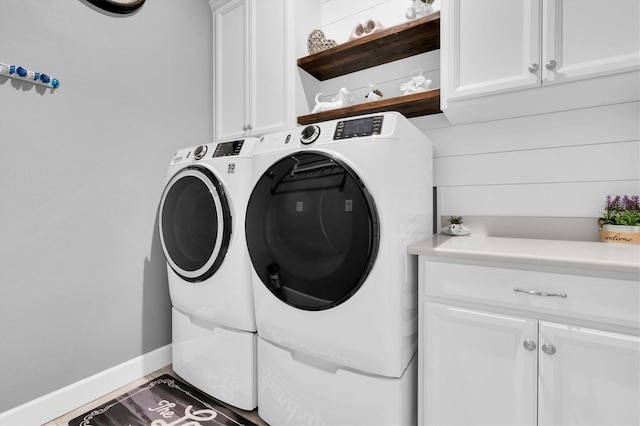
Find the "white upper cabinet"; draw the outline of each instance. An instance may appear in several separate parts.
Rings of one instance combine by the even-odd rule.
[[[545,0],[543,6],[543,49],[541,58],[542,84],[550,84],[629,71],[638,70],[640,65],[640,0],[610,0],[605,2],[593,0]]]
[[[540,47],[540,7],[538,0],[515,1],[511,0],[474,1],[455,0],[442,2],[442,29],[441,33],[442,83],[445,98],[452,99],[476,96],[484,94],[537,86],[539,82],[538,73],[529,71],[530,65],[539,63]]]
[[[296,60],[290,45],[292,26],[289,9],[294,7],[293,2],[282,0],[259,1],[247,0],[210,1],[213,12],[214,38],[214,133],[217,141],[245,136],[256,136],[294,126],[292,70]]]
[[[249,121],[249,98],[248,75],[249,65],[248,4],[245,0],[227,2],[214,10],[213,22],[214,26],[214,133],[217,140],[241,136]]]
[[[441,37],[442,108],[451,122],[480,121],[638,100],[640,60],[640,2],[636,0],[610,0],[605,2],[593,0],[452,0],[442,2]],[[568,85],[561,85],[557,83],[575,83]]]

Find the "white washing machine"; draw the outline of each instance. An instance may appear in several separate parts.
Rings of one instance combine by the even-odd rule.
[[[253,269],[254,296],[258,334],[258,407],[260,415],[267,423],[282,425],[305,424],[410,424],[415,422],[416,403],[417,297],[417,258],[407,255],[407,245],[432,233],[432,143],[399,113],[380,113],[326,122],[264,136],[257,145],[254,154],[253,190],[248,203],[245,232]]]
[[[167,263],[169,287],[172,304],[173,368],[175,372],[195,387],[231,405],[248,410],[254,409],[257,404],[256,381],[256,327],[253,303],[251,268],[245,241],[244,224],[247,201],[251,190],[252,156],[257,141],[254,137],[238,140],[214,143],[182,149],[176,153],[169,166],[168,181],[162,195],[159,211],[159,234]]]

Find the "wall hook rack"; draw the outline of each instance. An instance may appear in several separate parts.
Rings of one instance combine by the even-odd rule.
[[[54,89],[59,87],[60,83],[58,79],[52,77],[44,73],[30,71],[23,67],[22,66],[0,63],[0,75],[25,81],[50,88]]]

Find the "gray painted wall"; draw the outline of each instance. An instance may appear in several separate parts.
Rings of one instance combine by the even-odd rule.
[[[61,87],[54,91],[0,76],[0,343],[0,413],[21,404],[170,343],[170,306],[165,264],[157,234],[156,215],[169,161],[176,149],[212,140],[211,13],[207,0],[149,0],[136,15],[116,16],[98,11],[83,0],[0,0],[0,62],[16,64],[60,78]]]

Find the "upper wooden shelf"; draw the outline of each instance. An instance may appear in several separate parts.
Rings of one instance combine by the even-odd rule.
[[[332,48],[298,59],[297,65],[321,81],[391,62],[440,48],[440,12],[438,11],[427,16],[375,32],[357,39],[340,44]]]

